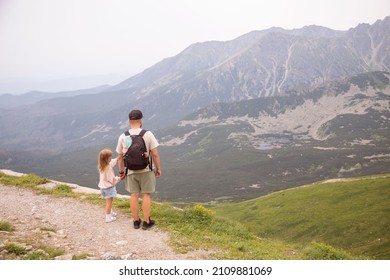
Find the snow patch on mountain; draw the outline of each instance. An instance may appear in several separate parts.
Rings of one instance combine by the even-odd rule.
[[[180,145],[186,142],[187,139],[192,135],[197,133],[197,130],[194,130],[190,132],[185,134],[183,137],[176,137],[166,141],[165,142],[163,138],[163,141],[159,144],[162,146],[171,146]]]
[[[95,128],[96,129],[94,129],[87,134],[80,138],[81,139],[87,138],[88,137],[92,135],[92,134],[99,133],[103,133],[108,132],[113,129],[111,128],[113,127],[108,126],[105,124],[97,124]]]
[[[191,126],[196,126],[203,125],[216,122],[218,121],[218,116],[214,116],[209,118],[205,118],[199,117],[198,119],[192,120],[183,120],[179,122],[178,126],[180,127],[184,127],[188,125]]]

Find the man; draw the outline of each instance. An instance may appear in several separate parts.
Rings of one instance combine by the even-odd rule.
[[[118,166],[121,179],[125,179],[125,185],[126,189],[130,194],[130,207],[132,212],[134,229],[138,229],[142,223],[142,229],[146,230],[152,227],[156,222],[150,218],[151,204],[151,193],[155,192],[156,181],[156,177],[160,177],[162,173],[161,168],[159,154],[157,148],[159,144],[152,132],[148,131],[143,135],[148,154],[152,155],[155,170],[153,171],[148,165],[145,169],[137,170],[128,170],[126,175],[125,170],[123,156],[126,152],[129,145],[129,137],[127,140],[124,132],[119,137],[116,151],[118,154]],[[137,110],[132,110],[129,114],[129,123],[131,127],[129,131],[130,135],[138,135],[142,130],[143,116],[141,111]],[[139,193],[142,194],[143,223],[139,215]]]

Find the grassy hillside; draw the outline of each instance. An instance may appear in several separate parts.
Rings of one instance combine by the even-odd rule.
[[[390,259],[390,174],[372,176],[341,180],[330,180],[279,192],[245,202],[219,204],[213,207],[218,216],[222,216],[240,222],[259,237],[303,247],[312,242],[320,242],[346,251],[356,256],[361,256],[374,259]]]

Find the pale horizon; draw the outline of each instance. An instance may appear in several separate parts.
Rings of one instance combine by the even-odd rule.
[[[245,0],[239,1],[207,0],[193,0],[185,1],[175,0],[155,1],[151,0],[139,1],[117,0],[79,0],[0,0],[0,37],[2,41],[0,45],[0,94],[8,93],[19,94],[35,90],[52,92],[90,88],[107,84],[114,85],[140,72],[166,58],[175,56],[192,44],[209,41],[228,41],[255,30],[263,30],[273,27],[279,27],[290,30],[310,25],[317,25],[336,30],[345,31],[363,23],[372,24],[390,15],[390,1],[386,0],[337,0],[320,1],[301,0],[293,1],[283,0],[267,1]]]

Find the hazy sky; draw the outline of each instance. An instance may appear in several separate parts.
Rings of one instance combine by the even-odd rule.
[[[314,24],[338,30],[347,30],[361,23],[373,24],[377,20],[390,15],[390,0],[234,0],[65,0],[0,0],[0,93],[18,93],[33,90],[64,90],[64,84],[70,89],[119,82],[149,67],[167,57],[174,56],[193,43],[214,40],[227,41],[254,30],[263,30],[274,26],[289,29],[300,28],[306,25]]]

